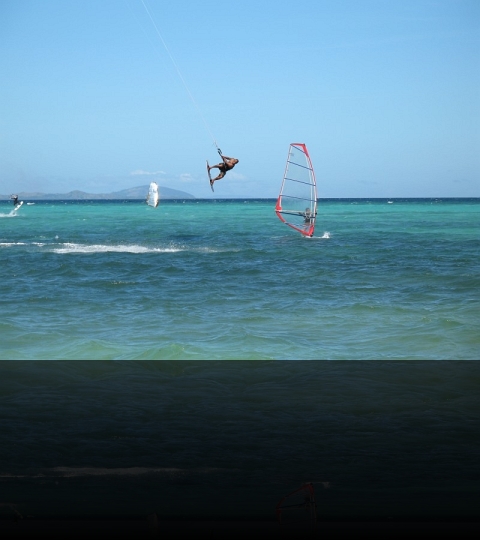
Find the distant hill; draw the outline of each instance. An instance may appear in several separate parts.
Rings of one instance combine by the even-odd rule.
[[[48,194],[37,192],[16,192],[20,200],[92,200],[101,199],[105,200],[126,199],[131,199],[138,200],[145,199],[148,191],[148,185],[141,186],[125,189],[120,191],[103,194],[94,194],[85,192],[78,190],[71,191],[67,193],[58,193]],[[194,196],[186,192],[165,187],[159,186],[160,196],[161,199],[195,199]],[[4,195],[0,194],[0,200],[10,199],[10,195]]]

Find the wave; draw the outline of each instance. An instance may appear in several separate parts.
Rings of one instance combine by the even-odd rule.
[[[78,253],[104,253],[108,252],[127,253],[141,254],[146,253],[174,253],[186,251],[204,253],[216,253],[223,250],[217,248],[203,247],[192,248],[191,247],[171,245],[167,247],[151,247],[134,244],[120,245],[111,245],[101,244],[91,245],[71,243],[64,243],[57,247],[53,248],[53,252],[61,254]]]
[[[330,233],[328,232],[323,232],[325,233],[321,236],[306,237],[306,238],[323,239],[330,239]]]
[[[55,244],[50,244],[43,242],[33,242],[29,243],[23,242],[0,242],[0,248],[5,248],[17,246],[30,246],[51,248],[54,253],[64,254],[69,253],[99,253],[110,252],[133,253],[153,253],[155,252],[170,253],[185,251],[184,247],[165,247],[161,248],[149,247],[138,245],[105,245],[101,244],[91,245],[71,243]]]
[[[0,248],[5,248],[19,246],[26,246],[45,247],[57,254],[80,254],[103,253],[113,252],[118,253],[132,253],[136,254],[153,253],[175,253],[187,251],[201,253],[216,253],[224,251],[232,251],[231,249],[227,250],[223,249],[207,247],[189,247],[182,245],[176,245],[172,244],[165,247],[152,247],[135,244],[119,244],[115,245],[101,244],[56,243],[36,242],[0,242]]]
[[[134,244],[128,245],[106,245],[102,244],[90,245],[71,243],[66,243],[59,245],[62,247],[55,247],[52,252],[65,254],[66,253],[99,253],[110,252],[133,253],[153,253],[157,252],[170,253],[184,251],[184,248],[178,247],[165,247],[161,248],[153,247],[148,247]]]

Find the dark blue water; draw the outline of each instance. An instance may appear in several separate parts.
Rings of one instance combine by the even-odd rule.
[[[38,361],[24,362],[17,361],[0,363],[0,483],[3,502],[14,503],[24,516],[145,516],[155,512],[162,519],[212,518],[275,519],[275,507],[281,497],[308,481],[314,483],[320,519],[359,518],[479,518],[480,440],[478,425],[480,410],[480,363],[473,361],[311,361],[210,362],[174,361]]]

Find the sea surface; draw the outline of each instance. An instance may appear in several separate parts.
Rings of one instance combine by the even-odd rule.
[[[0,361],[0,520],[13,520],[19,513],[24,520],[46,518],[146,517],[155,513],[160,520],[276,520],[275,508],[281,499],[307,482],[313,483],[319,523],[338,520],[480,520],[480,362],[468,361],[105,361]],[[310,518],[308,513],[293,508],[282,513],[283,522],[294,523]]]
[[[274,212],[274,200],[164,200],[154,209],[139,201],[37,201],[12,213],[11,202],[0,202],[0,359],[236,360],[363,360],[468,360],[480,357],[480,199],[396,199],[320,200],[315,237],[306,240],[280,222]]]
[[[162,201],[156,210],[138,202],[37,202],[23,205],[15,215],[7,203],[0,204],[0,519],[26,518],[158,515],[159,520],[212,519],[276,520],[275,509],[281,499],[307,482],[313,482],[319,522],[342,519],[480,519],[480,362],[479,303],[480,279],[480,199],[321,200],[315,238],[303,239],[276,219],[273,200]],[[290,518],[302,522],[308,512]]]

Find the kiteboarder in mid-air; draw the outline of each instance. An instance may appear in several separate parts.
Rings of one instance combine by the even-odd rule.
[[[219,153],[221,157],[223,162],[216,165],[211,166],[210,167],[207,160],[207,169],[210,179],[210,184],[213,192],[213,186],[214,182],[221,179],[225,176],[226,172],[232,169],[239,161],[238,159],[229,157],[222,155],[221,151],[222,150],[218,149],[218,153]],[[210,175],[210,170],[214,168],[219,169],[219,173],[216,177],[212,179]]]
[[[13,203],[15,207],[18,203],[18,195],[12,195],[11,198],[13,202]]]

